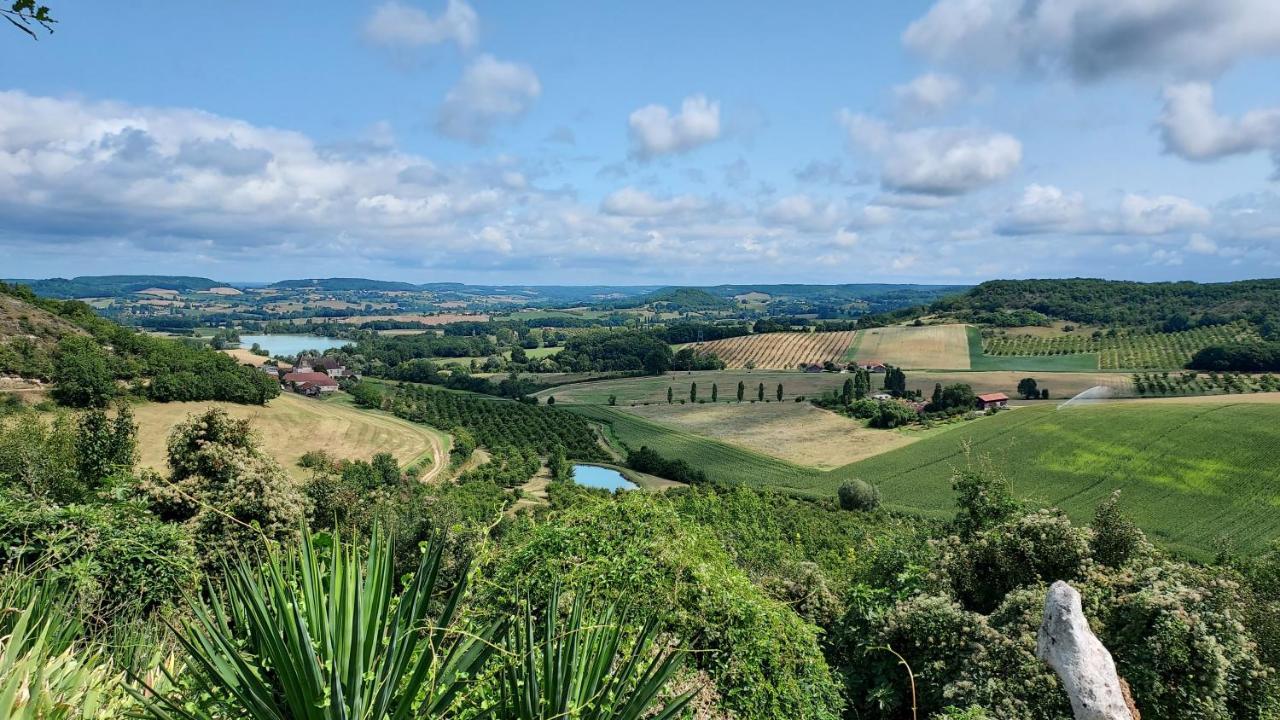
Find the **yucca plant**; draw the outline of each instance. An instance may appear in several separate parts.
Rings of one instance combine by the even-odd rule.
[[[407,587],[398,594],[395,589],[393,547],[376,531],[364,558],[355,546],[335,540],[324,558],[307,532],[298,548],[272,551],[262,564],[240,559],[228,570],[224,590],[192,605],[192,618],[177,629],[178,640],[186,654],[187,678],[170,680],[187,691],[179,694],[154,694],[145,685],[134,692],[151,716],[162,720],[199,720],[226,717],[266,720],[398,720],[441,716],[471,687],[504,630],[496,624],[476,629],[464,628],[457,617],[464,590],[463,581],[437,598],[443,543],[432,542]]]
[[[502,672],[499,702],[492,715],[503,720],[639,720],[669,720],[677,715],[691,702],[693,691],[664,701],[663,690],[682,663],[683,652],[658,646],[661,635],[658,623],[651,618],[627,646],[627,618],[612,606],[590,613],[581,593],[576,597],[565,624],[559,623],[559,592],[553,589],[541,619],[536,618],[532,601],[525,602],[522,620],[510,630],[507,639],[508,658]]]
[[[24,579],[11,577],[5,580],[0,591],[0,633],[0,716],[8,720],[93,720],[118,716],[128,698],[117,692],[124,673],[115,671],[108,659],[78,643],[79,626],[58,607],[49,588]]]

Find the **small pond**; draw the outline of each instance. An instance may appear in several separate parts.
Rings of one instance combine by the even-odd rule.
[[[637,489],[637,485],[628,480],[617,470],[593,465],[575,464],[573,468],[573,477],[575,482],[584,486],[614,491],[619,489],[628,490]]]
[[[249,349],[253,344],[257,343],[272,356],[294,356],[304,351],[315,351],[320,352],[332,348],[340,348],[352,341],[309,334],[262,334],[258,335],[242,334],[240,338],[240,348]]]

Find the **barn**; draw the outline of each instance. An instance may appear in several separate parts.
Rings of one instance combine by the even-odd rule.
[[[989,393],[977,395],[977,404],[979,409],[984,410],[992,408],[1001,408],[1006,407],[1009,400],[1008,396],[1003,393]]]

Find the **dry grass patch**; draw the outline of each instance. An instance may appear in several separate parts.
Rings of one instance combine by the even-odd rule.
[[[303,478],[306,472],[295,463],[305,452],[322,449],[337,458],[370,458],[378,452],[391,452],[403,466],[427,457],[434,457],[428,472],[439,469],[447,447],[447,436],[430,428],[384,414],[361,410],[334,399],[316,400],[285,393],[264,407],[211,402],[167,403],[147,403],[134,408],[139,427],[140,465],[164,471],[166,466],[168,436],[172,428],[190,415],[203,412],[213,406],[220,407],[236,418],[249,418],[260,436],[263,449],[295,477]]]
[[[970,367],[968,335],[965,326],[960,324],[927,326],[894,326],[862,330],[853,359],[862,362],[876,360],[903,368],[966,369]]]
[[[843,466],[911,443],[917,438],[907,433],[866,428],[861,423],[805,403],[788,402],[758,403],[722,403],[712,404],[635,406],[622,409],[662,424],[736,445],[800,465],[826,470]]]

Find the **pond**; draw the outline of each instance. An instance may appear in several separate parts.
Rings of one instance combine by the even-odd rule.
[[[332,348],[340,348],[352,341],[309,334],[267,334],[257,335],[241,334],[240,339],[240,348],[250,349],[255,342],[272,356],[294,356],[304,351],[315,351],[320,352]]]
[[[574,464],[573,469],[573,477],[575,482],[581,485],[594,488],[599,488],[613,491],[621,489],[626,490],[638,489],[637,485],[628,480],[619,471],[608,468],[592,465]]]

